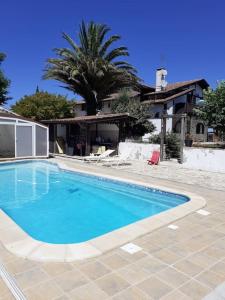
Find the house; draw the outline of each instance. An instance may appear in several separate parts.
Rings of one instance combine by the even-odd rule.
[[[167,70],[163,68],[156,69],[156,82],[155,87],[141,84],[139,91],[131,91],[131,97],[149,107],[149,119],[156,127],[154,134],[157,134],[161,132],[161,117],[166,114],[171,117],[166,120],[166,131],[179,134],[181,124],[179,114],[187,114],[186,123],[186,133],[195,141],[207,141],[207,135],[208,129],[204,122],[196,117],[194,113],[194,107],[202,102],[203,98],[203,90],[209,87],[209,85],[205,79],[196,79],[187,81],[171,83],[167,83],[166,78],[167,74]],[[102,101],[102,108],[101,113],[104,114],[111,113],[112,102],[118,97],[118,93],[114,93]],[[86,106],[85,101],[76,102],[75,111],[76,116],[82,116],[86,115]],[[111,130],[115,131],[117,129],[111,127]],[[145,135],[146,139],[150,135]],[[105,130],[109,130],[106,127]]]
[[[171,83],[166,83],[166,78],[167,72],[165,68],[161,68],[156,70],[156,85],[153,91],[146,93],[142,99],[142,105],[149,105],[149,112],[151,116],[150,120],[155,125],[156,129],[155,133],[160,133],[161,129],[161,116],[166,114],[171,117],[167,119],[166,126],[166,130],[169,132],[173,132],[179,134],[181,129],[181,123],[179,115],[183,114],[187,114],[186,123],[186,134],[190,136],[195,141],[207,141],[207,135],[208,129],[204,122],[197,117],[194,112],[194,108],[202,103],[203,99],[203,90],[208,88],[209,86],[205,79],[196,79],[187,81]]]

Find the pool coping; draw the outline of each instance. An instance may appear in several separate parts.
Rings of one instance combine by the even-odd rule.
[[[165,192],[173,193],[189,197],[189,201],[171,209],[162,212],[158,214],[141,220],[128,225],[92,239],[85,242],[70,244],[52,244],[43,242],[36,240],[30,236],[18,225],[0,208],[0,241],[6,249],[16,256],[36,261],[47,262],[71,262],[96,257],[125,244],[135,239],[180,219],[191,213],[196,211],[205,206],[206,202],[204,198],[196,194],[174,188],[172,189],[159,185],[155,185],[129,179],[108,175],[102,174],[98,172],[87,171],[70,167],[65,164],[55,159],[51,159],[60,169],[70,171],[82,173],[90,175],[98,176],[109,179],[164,191]],[[49,160],[43,159],[41,161],[47,161]]]

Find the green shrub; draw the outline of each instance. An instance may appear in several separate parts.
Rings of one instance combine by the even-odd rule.
[[[174,133],[167,133],[165,139],[164,143],[165,145],[166,158],[179,158],[180,156],[180,140],[176,134]],[[149,139],[149,143],[156,144],[160,144],[161,138],[159,134],[155,135],[152,135]]]

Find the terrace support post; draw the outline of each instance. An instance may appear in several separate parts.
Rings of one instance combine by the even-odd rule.
[[[53,144],[54,150],[53,148],[54,153],[58,153],[56,151],[56,147],[57,133],[57,124],[53,124]]]
[[[164,159],[164,145],[166,133],[166,117],[167,116],[163,115],[161,121],[161,132],[160,147],[160,160],[163,161]]]
[[[90,155],[91,146],[91,142],[90,129],[90,125],[88,124],[86,124],[86,141],[85,154],[86,156]]]
[[[185,136],[185,125],[186,115],[182,115],[181,118],[181,130],[180,145],[180,157],[179,162],[182,164],[184,160],[183,153],[184,146]]]

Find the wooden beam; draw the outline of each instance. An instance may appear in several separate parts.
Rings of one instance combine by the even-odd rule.
[[[181,128],[180,143],[180,157],[179,161],[182,165],[184,159],[183,156],[183,152],[185,137],[185,123],[186,117],[184,114],[181,118]]]
[[[161,132],[160,147],[160,160],[163,161],[164,159],[164,144],[166,132],[166,115],[163,115],[162,119],[161,120]]]
[[[88,124],[86,124],[86,141],[85,154],[86,156],[90,155],[91,146],[90,131],[90,125]]]

